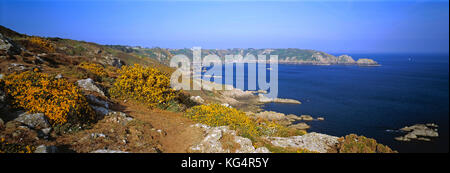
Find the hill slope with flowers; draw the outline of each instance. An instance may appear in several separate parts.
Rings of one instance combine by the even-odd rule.
[[[154,59],[137,54],[93,43],[57,38],[49,38],[23,35],[0,25],[0,153],[21,152],[27,153],[32,152],[144,152],[148,153],[165,152],[393,152],[390,148],[377,143],[373,140],[355,136],[339,138],[321,134],[311,133],[292,125],[291,121],[282,116],[283,120],[257,116],[260,114],[247,112],[243,107],[237,109],[223,103],[225,101],[246,102],[221,92],[204,90],[196,91],[177,91],[170,87],[169,76],[175,70]],[[287,141],[305,141],[305,145],[293,145]]]

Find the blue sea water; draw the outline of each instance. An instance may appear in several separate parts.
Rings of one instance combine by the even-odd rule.
[[[308,114],[314,117],[324,117],[325,121],[313,121],[308,123],[312,127],[308,130],[337,136],[342,136],[353,133],[376,139],[380,143],[385,144],[400,152],[448,152],[449,144],[449,55],[425,54],[408,55],[404,54],[372,54],[368,55],[358,54],[350,55],[355,58],[371,58],[379,62],[382,66],[372,67],[349,66],[341,65],[324,66],[279,64],[278,70],[279,86],[278,97],[300,100],[303,104],[284,104],[274,103],[266,104],[263,109],[297,115]],[[439,125],[439,138],[432,138],[431,142],[418,141],[404,142],[395,141],[394,137],[404,135],[401,133],[390,131],[418,123],[435,123]],[[234,76],[239,78],[239,73]]]

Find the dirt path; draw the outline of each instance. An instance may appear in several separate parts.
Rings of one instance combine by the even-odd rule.
[[[203,132],[197,128],[191,126],[194,122],[187,118],[182,116],[182,113],[178,113],[160,110],[152,110],[148,108],[144,105],[137,103],[128,102],[119,104],[123,107],[121,111],[133,117],[142,121],[150,123],[155,129],[160,129],[167,134],[159,140],[162,146],[162,152],[169,153],[183,153],[187,152],[189,147],[199,142],[203,137]]]

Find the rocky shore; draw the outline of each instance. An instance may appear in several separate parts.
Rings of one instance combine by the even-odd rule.
[[[400,129],[398,130],[407,134],[406,135],[397,137],[395,137],[395,140],[402,141],[410,141],[414,140],[427,141],[431,141],[431,138],[434,138],[439,137],[438,128],[439,126],[433,123],[429,123],[425,124],[416,124],[411,126],[407,126]]]

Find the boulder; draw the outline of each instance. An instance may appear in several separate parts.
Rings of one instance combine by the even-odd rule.
[[[119,68],[123,65],[125,64],[118,58],[111,55],[106,55],[108,56],[103,56],[99,61],[101,64],[113,66]]]
[[[197,103],[202,104],[204,103],[204,99],[203,99],[199,96],[191,96],[190,99],[191,100]]]
[[[16,118],[14,120],[22,123],[26,125],[31,128],[38,129],[42,129],[51,127],[51,126],[46,119],[43,113],[37,113],[31,114],[26,112],[21,114]]]
[[[108,109],[103,107],[97,106],[95,106],[91,105],[91,106],[97,114],[101,116],[105,116],[109,114],[109,113],[112,111]]]
[[[196,124],[192,126],[194,127],[201,128],[205,134],[203,140],[199,143],[194,145],[189,148],[190,152],[207,153],[229,153],[233,152],[240,153],[266,153],[271,152],[267,148],[261,147],[256,149],[252,144],[250,139],[239,136],[236,135],[236,131],[230,130],[227,126],[213,127],[208,126],[203,124]],[[232,142],[236,143],[240,146],[234,151],[230,151],[229,149],[224,149],[220,140],[224,135],[231,135],[234,140]]]
[[[55,146],[49,146],[41,145],[37,147],[36,148],[34,152],[35,153],[56,153],[58,152],[58,148]]]
[[[312,132],[301,136],[281,137],[269,137],[268,140],[274,145],[280,147],[288,147],[302,149],[306,149],[310,151],[313,151],[321,153],[325,153],[337,146],[338,142],[338,137]]]
[[[55,76],[55,79],[59,79],[63,78],[62,74],[59,74]]]
[[[109,108],[110,104],[110,103],[104,100],[102,100],[93,95],[89,95],[91,94],[87,95],[86,96],[87,100],[92,104],[94,104],[105,108]]]
[[[4,36],[0,33],[0,58],[5,57],[7,56],[5,55],[16,55],[20,53],[21,51],[19,47],[12,41],[6,37]]]
[[[99,88],[91,78],[87,78],[87,79],[78,80],[77,82],[78,86],[87,91],[91,91],[96,92],[102,95],[103,96],[105,96],[104,92]]]

